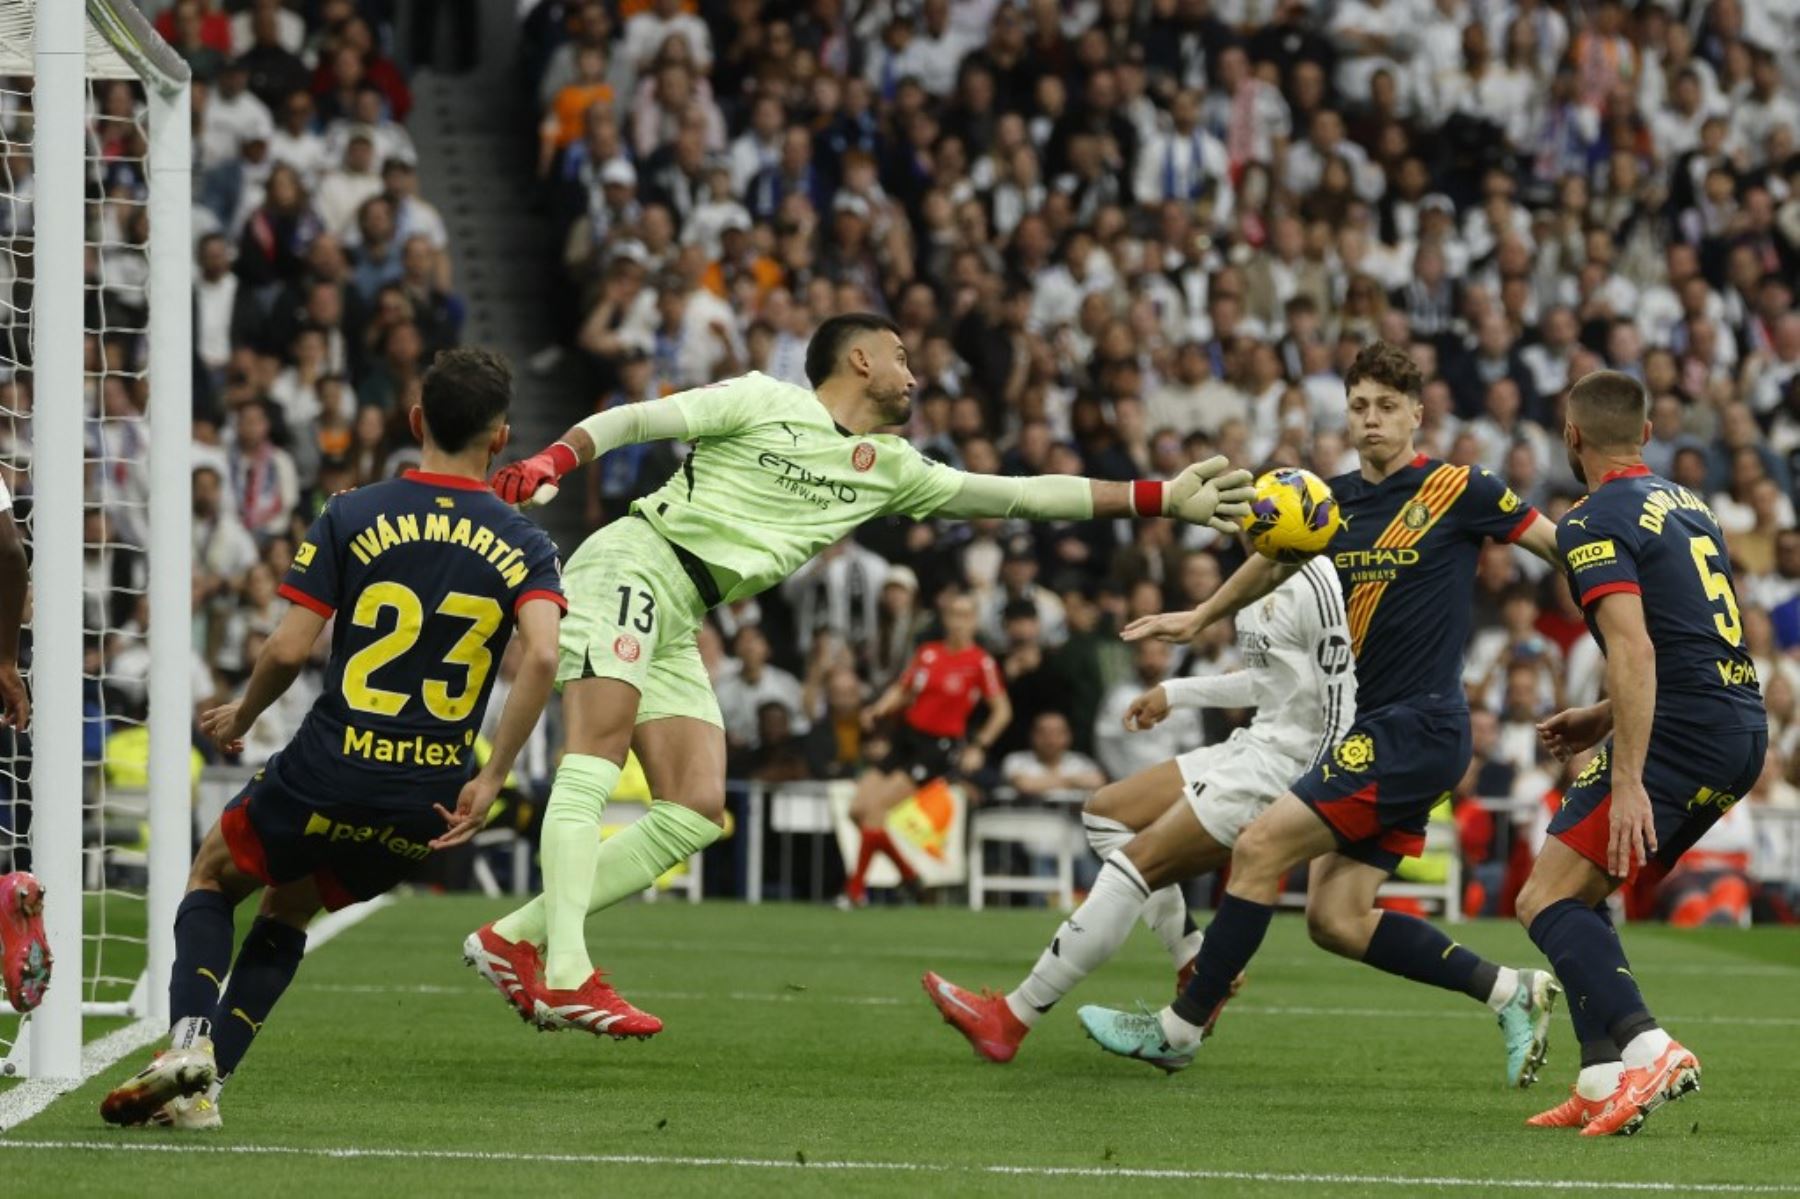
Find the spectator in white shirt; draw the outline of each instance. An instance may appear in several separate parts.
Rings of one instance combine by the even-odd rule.
[[[1138,204],[1160,204],[1169,200],[1188,203],[1229,186],[1229,162],[1224,144],[1200,126],[1202,94],[1192,89],[1178,92],[1171,106],[1171,128],[1150,140],[1139,149],[1134,174],[1134,198]]]
[[[356,216],[363,204],[382,191],[382,180],[376,169],[373,131],[362,126],[350,133],[340,166],[326,171],[313,197],[313,210],[329,231],[340,237],[354,237]]]
[[[223,480],[215,466],[204,464],[193,468],[191,497],[194,597],[196,609],[222,591],[231,587],[258,559],[256,543],[227,504]]]
[[[403,125],[385,116],[384,94],[376,84],[365,82],[356,90],[352,114],[332,122],[325,132],[326,161],[341,161],[349,138],[354,134],[366,129],[373,140],[374,156],[377,163],[383,163],[396,158],[411,163],[417,162],[417,152],[410,134]]]
[[[199,139],[202,163],[209,165],[228,162],[238,158],[244,142],[258,139],[267,140],[275,127],[269,108],[247,89],[248,75],[241,65],[227,64],[219,77],[217,88],[209,94],[202,105]]]
[[[279,124],[270,135],[268,153],[271,162],[288,164],[294,168],[309,192],[315,189],[321,177],[333,159],[327,152],[324,137],[314,130],[315,104],[309,92],[296,91],[283,100]]]
[[[299,499],[298,472],[291,456],[271,441],[272,421],[268,400],[257,400],[243,406],[236,411],[236,436],[227,456],[242,525],[261,539],[285,534],[289,517]]]
[[[304,18],[283,6],[282,0],[252,0],[251,6],[231,17],[231,52],[233,57],[241,56],[256,45],[255,29],[257,16],[274,21],[279,46],[289,54],[300,56],[305,48],[307,30]]]
[[[761,93],[753,103],[748,128],[731,143],[728,153],[733,194],[744,196],[751,182],[759,172],[779,165],[787,120],[784,106],[779,96]]]
[[[1370,99],[1370,80],[1379,71],[1385,70],[1396,79],[1403,76],[1402,66],[1411,56],[1416,34],[1416,16],[1411,5],[1394,0],[1349,0],[1338,8],[1330,23],[1329,34],[1340,53],[1335,80],[1337,88],[1352,102],[1365,103]]]
[[[232,272],[230,246],[222,235],[215,233],[202,237],[197,250],[198,274],[195,282],[194,349],[202,364],[213,377],[215,386],[221,383],[232,353],[232,332],[239,278]]]
[[[923,89],[934,98],[943,99],[953,92],[962,58],[971,46],[950,22],[951,8],[948,0],[924,0],[921,16],[921,27],[912,45],[916,53],[916,76]]]
[[[758,626],[746,624],[739,628],[733,642],[736,662],[728,664],[714,684],[729,744],[734,748],[755,748],[759,743],[758,711],[764,704],[777,703],[788,711],[790,727],[796,735],[805,733],[810,726],[804,707],[802,684],[794,675],[771,664],[769,642]]]
[[[1091,790],[1106,784],[1106,776],[1096,762],[1071,748],[1073,737],[1067,717],[1062,712],[1049,711],[1038,714],[1030,731],[1030,748],[1007,754],[1000,765],[1005,782],[1025,797]]]
[[[1169,677],[1174,655],[1169,643],[1143,641],[1132,647],[1134,679],[1120,682],[1107,692],[1098,709],[1094,732],[1095,753],[1109,777],[1122,780],[1203,744],[1204,737],[1197,708],[1175,708],[1164,721],[1147,730],[1127,731],[1123,720],[1133,701],[1142,693],[1160,686]]]
[[[656,0],[652,8],[634,15],[626,22],[624,55],[638,71],[646,70],[659,55],[670,37],[678,36],[685,40],[692,52],[694,65],[702,72],[709,70],[712,62],[712,47],[708,27],[698,16],[683,12],[681,0]]]
[[[796,641],[801,655],[810,654],[814,640],[822,631],[834,634],[848,645],[865,646],[875,634],[880,592],[891,570],[888,561],[847,537],[821,551],[781,584],[782,592],[794,609]]]
[[[1297,195],[1303,196],[1315,190],[1323,177],[1327,163],[1334,157],[1342,158],[1350,169],[1353,189],[1359,197],[1372,203],[1379,200],[1385,186],[1380,168],[1370,162],[1365,151],[1345,136],[1343,118],[1336,110],[1325,108],[1317,111],[1312,118],[1308,138],[1290,145],[1285,156],[1282,173],[1284,186]]]

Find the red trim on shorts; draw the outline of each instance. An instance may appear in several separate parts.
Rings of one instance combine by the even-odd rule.
[[[1626,581],[1615,581],[1598,585],[1584,593],[1581,597],[1580,603],[1585,608],[1599,599],[1611,594],[1621,593],[1638,595],[1642,594],[1640,586],[1636,582]]]
[[[1371,782],[1366,787],[1349,795],[1315,803],[1313,808],[1345,842],[1360,842],[1375,836],[1382,830],[1376,809],[1377,795],[1377,783]]]
[[[1600,478],[1598,486],[1619,478],[1641,477],[1650,475],[1652,472],[1646,464],[1640,463],[1632,466],[1606,473]]]
[[[327,911],[336,911],[359,902],[358,898],[345,889],[333,873],[327,868],[320,868],[314,872],[313,877],[320,899]]]
[[[1382,833],[1377,842],[1380,849],[1394,853],[1402,857],[1420,857],[1426,846],[1426,835],[1399,828],[1389,828]]]
[[[466,491],[487,491],[487,484],[483,481],[466,477],[427,472],[415,469],[403,470],[402,479],[426,485]]]
[[[536,600],[548,600],[552,602],[565,614],[568,610],[568,602],[562,594],[548,589],[534,589],[520,595],[515,604],[515,613],[527,603]]]
[[[238,869],[266,886],[276,885],[268,870],[265,851],[248,813],[249,799],[226,807],[219,819],[220,830]]]
[[[335,609],[321,600],[288,583],[283,583],[278,588],[278,595],[311,611],[323,618],[329,620],[334,616]]]
[[[1608,860],[1610,833],[1610,814],[1611,792],[1609,791],[1586,816],[1571,827],[1553,834],[1563,843],[1599,868],[1603,874],[1610,874]]]
[[[1530,508],[1516,526],[1505,536],[1504,540],[1509,543],[1514,543],[1519,539],[1537,518],[1539,514],[1535,508]]]

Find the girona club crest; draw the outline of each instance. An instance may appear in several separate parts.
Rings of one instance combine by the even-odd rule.
[[[857,444],[853,452],[852,465],[857,472],[866,472],[872,468],[876,460],[876,450],[872,444],[866,442]]]
[[[623,661],[629,663],[637,661],[641,654],[641,646],[637,638],[629,634],[623,634],[615,639],[613,650],[616,656]]]

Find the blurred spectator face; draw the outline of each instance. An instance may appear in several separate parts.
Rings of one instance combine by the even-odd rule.
[[[1181,570],[1181,585],[1184,596],[1194,604],[1198,605],[1218,590],[1222,580],[1221,569],[1217,558],[1209,553],[1192,553],[1184,559]]]
[[[1072,736],[1066,716],[1057,712],[1043,712],[1035,719],[1031,732],[1031,745],[1033,753],[1041,760],[1047,762],[1056,762],[1067,752],[1072,744]]]
[[[1499,736],[1499,721],[1495,714],[1484,709],[1473,709],[1471,713],[1471,724],[1472,746],[1474,755],[1481,757],[1490,756],[1496,747]]]
[[[1486,409],[1489,416],[1502,427],[1509,427],[1518,417],[1520,406],[1520,397],[1516,383],[1511,378],[1500,378],[1489,386],[1486,397]]]
[[[221,509],[222,482],[217,471],[205,467],[194,470],[192,477],[192,490],[191,494],[192,512],[197,520],[206,521],[216,518]]]
[[[268,443],[271,429],[270,416],[261,403],[251,403],[238,410],[236,418],[238,446],[245,452],[255,452]]]
[[[252,606],[259,609],[266,609],[276,599],[277,583],[273,572],[265,563],[256,563],[246,575],[244,592],[246,601]]]
[[[768,664],[770,650],[767,639],[756,625],[745,625],[740,628],[733,644],[735,655],[742,664],[746,674],[754,678]]]
[[[1173,651],[1169,643],[1151,640],[1136,643],[1133,655],[1134,670],[1140,684],[1147,688],[1158,685],[1168,677]]]
[[[1672,469],[1673,481],[1693,491],[1700,493],[1705,491],[1708,473],[1707,457],[1698,450],[1690,447],[1677,451]]]
[[[1529,720],[1537,716],[1539,695],[1538,672],[1530,663],[1517,663],[1508,668],[1504,695],[1506,715],[1512,720]]]
[[[208,234],[200,243],[198,258],[202,276],[208,281],[217,281],[230,271],[231,265],[229,248],[224,238],[216,234]]]
[[[351,138],[345,150],[343,164],[345,172],[358,175],[370,173],[373,165],[373,145],[369,138],[359,134]]]
[[[384,197],[376,196],[365,202],[359,214],[358,223],[365,247],[386,245],[393,236],[394,224],[392,205]]]
[[[1461,432],[1453,441],[1447,459],[1453,466],[1472,467],[1479,464],[1481,447],[1478,439],[1471,432]]]
[[[1017,613],[1007,615],[1003,623],[1003,632],[1009,649],[1014,649],[1038,645],[1041,630],[1039,620],[1034,609],[1028,613],[1021,610]]]
[[[792,738],[789,714],[784,704],[774,701],[768,701],[759,706],[757,714],[759,737],[759,743],[766,748],[782,745]]]
[[[841,667],[832,671],[827,681],[826,694],[828,712],[834,720],[854,719],[860,712],[862,705],[862,686],[855,672],[848,668]]]
[[[1653,439],[1664,442],[1671,442],[1681,434],[1683,415],[1682,403],[1674,396],[1666,393],[1658,396],[1652,404],[1650,413]]]
[[[1800,530],[1783,530],[1776,535],[1776,567],[1780,575],[1785,578],[1800,578]]]
[[[1161,588],[1158,584],[1149,580],[1140,580],[1131,589],[1127,598],[1127,613],[1129,620],[1160,613],[1164,607]]]

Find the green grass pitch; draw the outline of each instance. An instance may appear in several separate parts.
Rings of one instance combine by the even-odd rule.
[[[0,1140],[0,1174],[6,1195],[118,1195],[179,1187],[189,1194],[477,1195],[1088,1195],[1121,1192],[1280,1195],[1525,1194],[1571,1183],[1574,1193],[1800,1193],[1800,934],[1628,928],[1626,944],[1655,1009],[1704,1062],[1704,1090],[1657,1114],[1638,1138],[1598,1141],[1522,1128],[1524,1117],[1561,1099],[1577,1058],[1566,1017],[1559,1012],[1547,1079],[1528,1094],[1502,1090],[1500,1039],[1487,1012],[1468,1000],[1390,978],[1312,949],[1298,917],[1279,918],[1241,996],[1193,1068],[1173,1078],[1102,1054],[1082,1036],[1072,1010],[1082,1002],[1163,1001],[1173,977],[1147,932],[1044,1021],[1010,1067],[980,1063],[923,998],[917,976],[930,967],[967,986],[1012,986],[1056,924],[1048,912],[878,909],[852,914],[796,905],[626,905],[589,925],[596,954],[627,995],[666,1019],[668,1030],[647,1044],[532,1033],[459,962],[463,934],[505,905],[477,899],[410,897],[351,929],[311,958],[224,1097],[225,1131],[201,1136],[105,1128],[96,1116],[99,1096],[136,1066],[125,1061]],[[1531,964],[1536,955],[1518,927],[1496,921],[1457,929],[1465,943],[1508,962]]]

